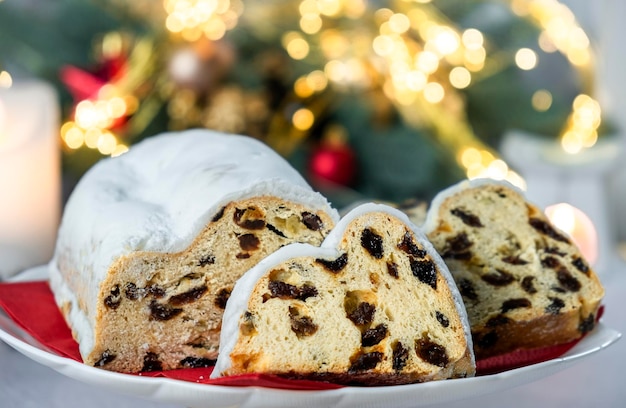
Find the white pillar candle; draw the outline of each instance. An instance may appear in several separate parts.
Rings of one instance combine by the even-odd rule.
[[[0,280],[5,279],[28,267],[47,262],[52,255],[59,218],[61,199],[59,133],[59,107],[56,93],[50,85],[39,81],[16,82],[9,88],[0,88],[0,163]]]

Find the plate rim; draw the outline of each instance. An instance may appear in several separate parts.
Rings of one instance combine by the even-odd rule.
[[[564,370],[573,364],[614,344],[623,336],[620,332],[609,327],[600,320],[594,329],[570,350],[560,357],[542,362],[493,374],[460,379],[451,379],[412,384],[389,386],[357,387],[348,386],[325,390],[294,390],[257,386],[236,386],[200,383],[162,377],[151,377],[113,372],[89,366],[51,351],[29,335],[0,308],[0,339],[28,358],[74,380],[105,388],[121,393],[155,401],[183,404],[196,407],[213,407],[216,400],[206,401],[207,395],[222,397],[226,406],[232,406],[236,399],[241,407],[255,407],[273,397],[272,407],[288,407],[298,399],[325,399],[313,406],[353,407],[370,401],[374,397],[386,406],[393,407],[390,395],[395,397],[413,395],[406,402],[414,407],[427,406],[498,392],[532,382]],[[45,266],[37,266],[15,276],[7,282],[46,279]],[[441,392],[432,394],[440,388],[451,388],[457,395],[453,398],[447,395],[441,397]],[[425,401],[417,401],[414,397],[416,392],[428,394]],[[497,384],[497,387],[473,387],[477,383]],[[349,397],[356,397],[360,401],[351,402]],[[453,387],[441,387],[452,383]]]

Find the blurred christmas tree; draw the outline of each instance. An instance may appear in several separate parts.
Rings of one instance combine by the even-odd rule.
[[[8,71],[46,77],[60,89],[67,119],[60,132],[64,142],[65,172],[77,178],[100,157],[121,154],[137,141],[163,131],[199,127],[251,135],[265,141],[290,160],[317,187],[339,206],[364,198],[398,201],[416,197],[427,199],[444,186],[464,177],[488,176],[522,182],[497,155],[498,141],[507,130],[520,129],[560,141],[572,152],[594,144],[600,122],[600,107],[590,96],[593,57],[588,39],[569,10],[555,0],[388,0],[248,0],[180,0],[150,1],[94,0],[6,1],[0,3],[0,60]]]

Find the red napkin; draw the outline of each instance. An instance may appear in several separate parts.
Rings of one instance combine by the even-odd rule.
[[[12,320],[43,345],[60,355],[78,361],[82,361],[78,350],[78,346],[72,337],[71,332],[57,307],[47,282],[43,281],[34,282],[0,283],[0,305]],[[209,379],[213,367],[205,368],[182,369],[141,373],[140,376],[163,377],[194,382],[218,385],[243,386],[256,386],[296,390],[319,390],[340,388],[340,385],[314,381],[300,380],[290,380],[268,375],[249,374]],[[544,361],[558,357],[573,347],[577,341],[566,344],[539,349],[518,351],[504,355],[482,360],[477,362],[477,375],[492,374]]]

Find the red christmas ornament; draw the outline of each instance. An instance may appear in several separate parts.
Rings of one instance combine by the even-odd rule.
[[[309,171],[312,179],[317,182],[327,182],[343,186],[347,186],[351,184],[355,177],[356,173],[356,155],[346,142],[343,130],[339,133],[336,131],[329,131],[322,142],[312,153],[309,164]]]

